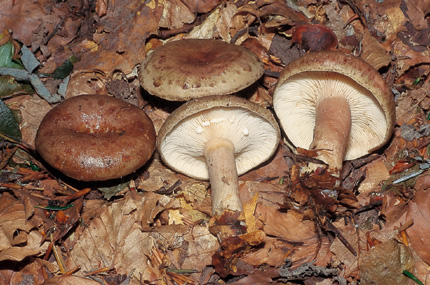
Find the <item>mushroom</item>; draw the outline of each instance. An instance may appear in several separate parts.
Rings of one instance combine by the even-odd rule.
[[[152,155],[155,148],[155,130],[152,122],[145,112],[137,107],[114,97],[99,95],[81,95],[66,100],[49,111],[45,116],[38,129],[35,141],[36,150],[47,163],[68,176],[77,180],[88,181],[103,181],[122,177],[135,171],[146,163]]]
[[[238,176],[266,161],[273,155],[278,146],[280,135],[280,130],[274,117],[270,111],[259,105],[235,96],[214,95],[203,98],[191,100],[172,112],[161,128],[157,140],[157,148],[163,161],[172,169],[196,179],[210,180],[212,201],[212,211],[214,215],[221,216],[226,211],[242,211],[242,206],[238,193]]]
[[[259,79],[265,70],[263,64],[256,54],[243,47],[218,40],[202,39],[186,39],[166,43],[156,49],[142,62],[139,74],[139,80],[142,87],[151,94],[172,101],[186,101],[195,98],[212,95],[222,95],[231,94],[249,86]]]
[[[322,51],[308,54],[295,60],[285,67],[280,76],[274,92],[273,103],[275,112],[286,135],[291,143],[296,147],[317,151],[319,159],[328,164],[330,170],[338,177],[344,160],[352,160],[368,154],[385,144],[391,136],[395,120],[395,107],[392,93],[379,73],[367,63],[356,57],[337,51]]]

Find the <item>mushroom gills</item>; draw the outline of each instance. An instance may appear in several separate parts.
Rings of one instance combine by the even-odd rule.
[[[236,148],[234,154],[237,173],[240,175],[258,165],[261,160],[265,157],[270,156],[273,147],[264,147],[265,143],[272,145],[275,144],[277,133],[268,121],[254,114],[250,111],[244,110],[240,108],[226,107],[219,107],[197,113],[185,119],[173,128],[166,137],[161,145],[161,150],[164,154],[165,158],[172,157],[168,160],[171,167],[180,172],[184,172],[190,176],[199,179],[208,179],[209,177],[203,150],[204,145],[211,139],[216,137],[230,140]]]
[[[277,89],[274,96],[274,109],[288,138],[294,146],[306,149],[315,148],[316,150],[323,149],[329,149],[335,154],[340,150],[333,145],[317,143],[315,138],[324,135],[331,136],[333,132],[325,128],[315,126],[322,123],[317,117],[332,117],[332,120],[344,120],[339,126],[333,122],[325,124],[344,130],[344,135],[347,139],[346,147],[342,160],[351,160],[365,155],[380,144],[384,139],[387,127],[387,119],[380,104],[370,91],[363,87],[353,80],[339,73],[333,72],[308,71],[293,75],[284,81]],[[334,106],[324,107],[325,111],[321,111],[317,114],[317,105],[329,99]],[[348,113],[345,107],[336,106],[337,103],[342,104],[346,102],[349,106],[350,120],[348,120]],[[342,100],[329,98],[337,98],[341,96],[346,98]],[[315,135],[315,128],[320,130]],[[331,139],[324,139],[328,144]],[[328,163],[325,159],[323,154],[322,160]],[[350,123],[350,132],[347,128]]]

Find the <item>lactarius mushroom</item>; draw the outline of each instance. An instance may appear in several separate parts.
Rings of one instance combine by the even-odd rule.
[[[243,47],[218,40],[202,39],[186,39],[167,43],[155,49],[141,64],[139,75],[139,80],[142,87],[151,94],[172,101],[186,101],[190,99],[213,95],[222,95],[231,94],[249,86],[258,80],[264,72],[264,65],[255,53]]]
[[[46,114],[39,127],[35,141],[37,151],[46,162],[64,174],[77,180],[88,181],[101,181],[119,178],[132,173],[144,165],[152,155],[155,148],[155,130],[152,122],[145,112],[137,107],[114,97],[98,95],[83,95],[70,98],[52,109]]]
[[[291,143],[296,147],[317,151],[319,159],[328,164],[330,170],[335,174],[339,174],[344,160],[352,160],[368,154],[384,145],[389,139],[392,133],[395,120],[395,107],[392,93],[379,73],[364,61],[356,57],[337,51],[325,51],[307,54],[287,65],[280,75],[273,97],[273,103],[276,114],[285,133]]]
[[[203,180],[210,179],[212,200],[212,213],[219,216],[226,210],[242,211],[242,206],[238,193],[238,176],[266,161],[273,155],[278,146],[280,135],[279,127],[271,112],[263,107],[239,97],[216,95],[189,101],[172,112],[161,128],[157,140],[157,147],[163,161],[171,168],[190,177]]]

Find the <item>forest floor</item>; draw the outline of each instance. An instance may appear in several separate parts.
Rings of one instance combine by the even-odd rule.
[[[0,94],[1,98],[0,183],[0,284],[373,284],[430,284],[430,194],[429,126],[430,112],[430,1],[372,0],[317,1],[313,0],[287,1],[278,0],[234,1],[204,0],[130,1],[100,0],[0,0]],[[305,164],[307,152],[297,153],[282,142],[273,158],[265,164],[239,177],[239,190],[248,226],[247,233],[230,243],[221,244],[212,232],[210,184],[175,172],[164,165],[157,152],[145,167],[129,177],[108,183],[85,183],[76,181],[50,169],[35,152],[34,140],[39,125],[45,114],[62,100],[81,94],[110,94],[142,108],[152,120],[157,131],[178,104],[155,98],[140,87],[137,70],[150,51],[164,43],[187,38],[218,39],[247,47],[256,53],[264,63],[265,73],[257,83],[239,94],[272,110],[272,97],[279,74],[288,63],[306,53],[321,49],[335,49],[360,57],[380,73],[392,91],[396,106],[396,120],[393,137],[383,148],[366,157],[344,163],[340,198],[316,205],[311,197],[301,195],[292,185],[310,177],[296,177],[296,171]],[[328,30],[313,32],[307,24],[320,24]],[[25,75],[21,77],[10,69],[23,71]],[[312,184],[309,189],[322,190]]]

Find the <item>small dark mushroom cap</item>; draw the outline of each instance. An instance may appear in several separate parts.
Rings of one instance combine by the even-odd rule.
[[[37,151],[47,163],[68,176],[78,180],[87,181],[101,181],[119,178],[129,174],[135,171],[146,163],[152,155],[155,147],[155,130],[152,122],[145,112],[137,107],[114,97],[98,95],[82,95],[68,99],[48,112],[40,124],[35,141]]]
[[[210,140],[218,138],[230,140],[233,145],[235,155],[237,174],[241,175],[269,159],[277,149],[280,137],[279,127],[272,113],[264,107],[235,96],[215,95],[190,101],[182,105],[171,114],[160,129],[157,139],[157,147],[161,157],[168,166],[177,171],[197,179],[209,179],[208,170],[204,154],[204,147]]]
[[[202,39],[186,39],[167,43],[154,50],[141,64],[139,75],[139,81],[143,88],[151,94],[172,101],[186,101],[195,98],[212,95],[222,95],[231,94],[249,86],[258,80],[264,72],[264,65],[255,53],[243,47],[218,40]]]
[[[317,104],[317,99],[321,96],[344,96],[348,103],[351,114],[351,128],[346,149],[345,160],[351,160],[365,155],[377,149],[386,143],[391,137],[395,121],[395,108],[394,99],[391,91],[379,73],[371,66],[359,58],[339,51],[322,51],[307,54],[287,65],[280,75],[274,94],[273,102],[275,111],[286,134],[290,141],[297,147],[309,149],[313,139],[316,122],[315,108]]]

